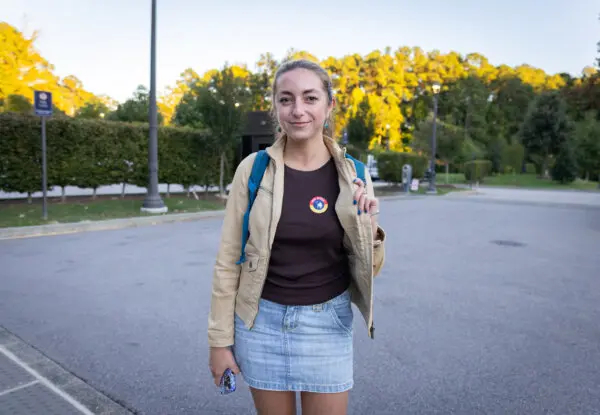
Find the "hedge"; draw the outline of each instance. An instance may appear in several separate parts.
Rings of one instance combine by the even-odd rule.
[[[387,151],[386,152],[382,152],[377,155],[377,165],[379,176],[384,181],[395,183],[402,183],[402,169],[405,164],[408,164],[412,166],[412,178],[423,178],[426,170],[427,170],[429,162],[427,157],[413,153],[403,153]]]
[[[465,179],[469,182],[475,181],[476,182],[483,182],[485,177],[489,176],[492,171],[492,162],[489,160],[475,160],[464,163],[464,171]]]
[[[96,189],[101,186],[119,183],[127,183],[147,187],[148,167],[148,146],[149,126],[145,124],[135,124],[96,120],[88,120],[57,117],[47,119],[47,156],[48,188],[71,186]],[[203,132],[186,128],[158,127],[159,167],[159,182],[168,184],[217,186],[219,174],[219,157],[215,140]],[[6,192],[33,193],[41,190],[41,118],[31,115],[8,113],[0,113],[0,189]]]

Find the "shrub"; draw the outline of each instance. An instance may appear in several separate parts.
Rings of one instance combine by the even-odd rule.
[[[382,152],[377,155],[377,164],[379,175],[382,180],[394,183],[402,183],[402,169],[405,164],[408,164],[412,166],[412,178],[422,178],[424,175],[428,165],[428,161],[427,157],[413,153],[403,153],[388,151]]]
[[[52,117],[47,120],[47,152],[48,188],[55,186],[76,186],[95,189],[101,186],[119,183],[132,183],[146,188],[148,175],[148,125],[97,120],[75,119],[64,117]],[[159,164],[159,181],[166,184],[197,185],[216,185],[218,181],[219,156],[216,143],[212,136],[196,130],[174,127],[158,127]],[[38,116],[0,112],[0,189],[7,192],[31,193],[41,190],[41,122]]]
[[[491,172],[492,168],[492,162],[488,160],[475,160],[464,163],[464,171],[465,179],[470,182],[483,182],[485,177],[489,176]]]
[[[535,174],[537,173],[537,169],[535,164],[533,163],[526,163],[525,166],[525,173],[528,174]]]

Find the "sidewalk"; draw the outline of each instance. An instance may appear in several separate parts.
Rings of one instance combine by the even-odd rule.
[[[116,403],[58,365],[5,329],[0,326],[0,415],[132,415],[132,413]]]

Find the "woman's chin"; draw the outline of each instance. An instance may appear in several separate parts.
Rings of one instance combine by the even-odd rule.
[[[307,130],[301,129],[294,129],[294,130],[287,132],[287,137],[295,141],[305,141],[316,138],[319,135],[317,131],[306,129]]]

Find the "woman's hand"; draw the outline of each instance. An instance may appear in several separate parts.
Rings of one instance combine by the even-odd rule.
[[[236,363],[232,351],[227,347],[211,347],[210,350],[209,364],[210,370],[214,380],[215,385],[219,387],[222,376],[228,367],[236,375],[240,373],[240,370]]]
[[[378,225],[377,216],[379,212],[379,202],[377,198],[370,198],[367,193],[364,182],[360,179],[356,178],[354,182],[357,186],[354,196],[354,204],[357,205],[359,215],[366,214],[370,215],[371,224],[373,232],[373,238],[375,238],[377,234]]]

